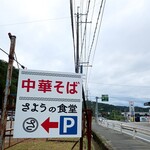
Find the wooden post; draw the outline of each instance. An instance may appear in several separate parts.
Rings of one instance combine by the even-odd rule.
[[[87,112],[87,116],[85,117],[89,117],[87,119],[87,134],[88,146],[88,150],[91,150],[91,142],[92,128],[91,124],[92,120],[92,111],[89,109],[87,109],[86,112]]]
[[[8,64],[7,73],[6,83],[5,87],[5,91],[3,105],[2,112],[1,127],[0,145],[0,150],[4,150],[5,146],[5,134],[7,122],[7,103],[8,97],[10,93],[11,80],[12,76],[13,64],[14,57],[15,47],[16,36],[11,35],[11,33],[8,33],[10,40],[11,43],[10,44],[9,60]]]

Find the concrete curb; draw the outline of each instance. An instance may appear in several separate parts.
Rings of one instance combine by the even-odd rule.
[[[115,150],[111,147],[113,146],[108,142],[110,141],[108,141],[103,137],[99,135],[98,135],[92,130],[93,139],[94,139],[97,144],[98,144],[101,149],[102,150]]]

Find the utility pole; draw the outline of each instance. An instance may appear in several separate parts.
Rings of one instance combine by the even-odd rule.
[[[15,48],[16,36],[12,35],[10,34],[12,33],[8,33],[10,40],[11,43],[10,44],[9,60],[8,62],[7,75],[5,89],[4,94],[4,98],[2,112],[1,127],[0,145],[0,150],[4,150],[5,146],[5,134],[7,122],[7,105],[8,97],[10,93],[11,80],[12,76],[13,65],[14,57]]]
[[[76,68],[75,72],[78,73],[79,73],[79,7],[77,7],[77,25],[76,38]]]
[[[79,7],[77,7],[77,24],[76,37],[76,61],[75,72],[78,73],[79,73]],[[82,134],[80,139],[80,143],[79,150],[83,150],[83,128],[82,130]],[[83,118],[83,113],[82,116]]]
[[[77,73],[79,73],[79,7],[77,7],[77,24],[76,37],[76,65],[75,68],[76,66],[75,71]],[[82,137],[80,139],[80,143],[79,150],[83,150],[83,128],[82,131],[82,136],[81,134]],[[83,118],[83,113],[82,116]]]
[[[99,97],[96,97],[96,101],[95,110],[95,121],[97,124],[98,120],[98,101]]]

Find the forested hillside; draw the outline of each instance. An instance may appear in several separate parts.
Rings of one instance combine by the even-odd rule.
[[[129,106],[117,106],[109,104],[102,103],[98,103],[98,111],[101,112],[111,112],[117,110],[115,111],[124,112],[129,112]],[[149,112],[149,108],[150,109],[148,106],[147,108],[139,107],[135,106],[135,112]],[[92,108],[94,114],[95,111],[95,108],[96,102],[92,101],[94,102],[88,101],[87,104],[88,108]]]
[[[121,114],[124,112],[129,112],[129,106],[116,106],[108,104],[100,103],[98,103],[98,109],[99,115],[101,115],[103,117],[108,118],[106,119],[117,120],[124,121],[125,119],[125,117]],[[91,108],[93,113],[93,116],[95,116],[95,110],[96,102],[92,101],[94,102],[88,101],[87,104],[88,108]],[[150,108],[144,108],[135,106],[135,112],[148,112],[145,114],[149,114],[149,110]]]
[[[2,103],[4,95],[4,91],[6,82],[7,70],[8,63],[2,60],[0,60],[0,108],[2,107]],[[17,70],[14,66],[13,68],[12,79],[11,83],[10,94],[16,94],[17,90],[18,73],[18,68]]]

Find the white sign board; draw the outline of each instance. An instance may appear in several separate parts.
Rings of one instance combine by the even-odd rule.
[[[82,110],[82,75],[73,73],[63,73],[51,72],[28,70],[20,70],[19,73],[18,88],[17,95],[16,110],[15,117],[14,134],[14,138],[44,138],[77,137],[81,137],[81,132]]]
[[[135,114],[134,106],[134,102],[133,101],[129,101],[129,109],[130,115],[132,118]]]

